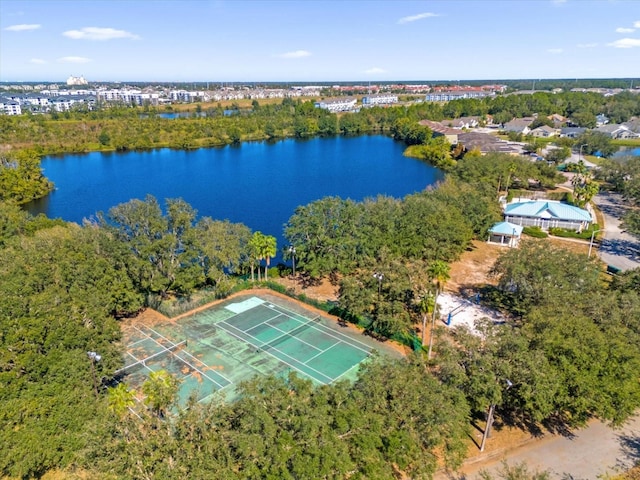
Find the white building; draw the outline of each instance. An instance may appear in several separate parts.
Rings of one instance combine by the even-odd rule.
[[[67,79],[66,84],[70,86],[84,85],[88,85],[88,83],[84,78],[83,76],[75,77],[76,76],[71,76]]]
[[[0,112],[1,112],[7,115],[21,115],[22,111],[20,103],[14,100],[9,99],[4,97],[0,97]]]
[[[354,110],[357,102],[356,98],[336,98],[334,99],[327,99],[319,101],[315,103],[315,107],[318,108],[325,109],[333,113],[337,112],[341,112]]]
[[[381,94],[377,95],[371,95],[363,97],[362,100],[363,105],[384,105],[393,104],[398,102],[398,96],[391,94]]]

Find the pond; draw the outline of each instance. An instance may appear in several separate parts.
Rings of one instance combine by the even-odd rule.
[[[166,198],[182,198],[198,210],[198,215],[244,223],[251,228],[277,237],[279,250],[284,247],[283,227],[297,207],[327,196],[338,196],[358,201],[381,194],[400,198],[435,184],[444,177],[441,171],[421,161],[403,156],[405,145],[385,136],[370,136],[317,138],[306,140],[285,140],[274,143],[264,142],[249,142],[235,146],[190,150],[161,149],[120,153],[95,153],[46,157],[41,162],[45,175],[55,183],[56,190],[46,197],[26,206],[31,213],[44,213],[48,216],[78,223],[100,211],[107,212],[111,207],[134,198],[144,199],[147,194],[154,195],[162,204]]]

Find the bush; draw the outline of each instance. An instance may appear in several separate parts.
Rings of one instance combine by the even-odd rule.
[[[586,240],[590,240],[593,232],[598,230],[599,226],[596,224],[592,224],[589,228],[582,231],[583,232],[578,232],[574,230],[561,228],[549,228],[549,234],[555,236],[565,238],[573,238]]]
[[[538,238],[547,238],[548,234],[545,232],[539,227],[535,226],[536,227],[529,226],[531,227],[524,227],[523,229],[523,233],[531,237]]]

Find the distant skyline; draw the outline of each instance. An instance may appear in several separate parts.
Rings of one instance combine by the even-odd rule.
[[[83,76],[89,81],[228,82],[400,81],[439,80],[448,81],[565,78],[640,78],[640,0],[506,0],[390,1],[344,0],[328,1],[162,0],[156,1],[24,0],[0,0],[0,81],[65,81],[70,75]]]

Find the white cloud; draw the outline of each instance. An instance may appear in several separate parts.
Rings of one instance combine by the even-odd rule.
[[[620,28],[616,28],[616,32],[619,33],[631,33],[635,31],[635,29],[633,28],[618,27]]]
[[[425,12],[426,13],[415,14],[417,15],[408,16],[401,18],[396,22],[399,24],[404,24],[409,23],[423,19],[428,18],[436,17],[441,15],[435,13]]]
[[[559,54],[563,52],[563,49],[559,48],[551,48],[546,51],[553,54]]]
[[[294,58],[301,58],[310,56],[312,54],[308,51],[304,50],[295,50],[297,51],[292,51],[288,52],[278,55],[277,56],[281,58],[293,59]]]
[[[41,24],[18,24],[16,25],[9,26],[4,29],[4,30],[9,31],[27,31],[39,29],[41,28]]]
[[[636,28],[640,28],[640,21],[635,21],[633,25],[635,29]]]
[[[86,27],[79,30],[71,30],[63,32],[63,35],[71,39],[80,40],[102,41],[126,38],[135,40],[140,38],[139,36],[123,30],[119,30],[111,28],[93,27]]]
[[[62,57],[58,59],[58,62],[65,63],[76,63],[80,64],[83,63],[87,63],[91,61],[91,59],[85,57],[73,56],[65,56],[67,57]]]
[[[577,44],[577,47],[580,48],[593,48],[599,45],[597,44],[599,43],[586,43],[582,44]]]
[[[45,60],[37,58],[34,58],[30,59],[29,63],[36,64],[45,64],[47,63]]]
[[[627,48],[640,47],[640,39],[630,38],[624,38],[608,44],[608,46],[611,46],[617,48]]]
[[[386,73],[386,70],[383,69],[378,67],[373,67],[371,68],[366,70],[362,73],[369,74],[377,74]]]

